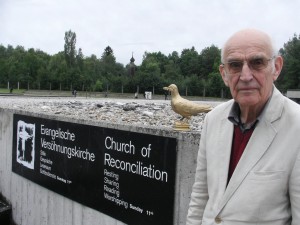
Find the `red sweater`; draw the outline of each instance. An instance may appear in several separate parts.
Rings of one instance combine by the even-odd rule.
[[[241,157],[245,148],[246,148],[248,142],[253,132],[254,128],[254,127],[248,130],[243,133],[239,127],[240,126],[235,125],[234,127],[234,131],[232,148],[231,153],[229,170],[228,175],[228,183],[230,179]]]

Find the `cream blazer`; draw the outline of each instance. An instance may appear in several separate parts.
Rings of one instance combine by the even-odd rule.
[[[196,172],[187,219],[187,225],[211,225],[215,224],[230,225],[300,225],[300,110],[300,106],[282,95],[274,86],[273,94],[267,106],[263,112],[262,117],[255,129],[234,172],[230,181],[227,186],[227,180],[233,134],[233,125],[227,118],[234,100],[232,100],[218,106],[206,116],[203,127],[198,155]]]

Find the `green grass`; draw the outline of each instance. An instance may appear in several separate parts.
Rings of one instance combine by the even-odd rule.
[[[12,95],[13,94],[23,94],[25,91],[25,89],[18,89],[20,90],[16,89],[13,89]],[[10,90],[6,88],[0,88],[0,94],[9,94],[10,92]]]

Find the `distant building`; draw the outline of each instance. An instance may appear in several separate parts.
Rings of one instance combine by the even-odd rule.
[[[300,104],[300,90],[287,90],[287,92],[286,96],[296,102]]]
[[[132,78],[135,74],[136,66],[134,63],[135,59],[133,58],[133,54],[132,52],[132,56],[130,60],[129,69],[129,74]]]

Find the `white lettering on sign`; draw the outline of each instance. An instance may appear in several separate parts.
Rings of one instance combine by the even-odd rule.
[[[168,182],[168,174],[166,171],[162,171],[157,169],[156,170],[154,165],[150,164],[148,166],[144,166],[142,161],[137,161],[134,163],[128,162],[118,159],[112,158],[110,154],[106,153],[105,152],[104,159],[104,165],[124,171],[139,175],[153,179],[164,182]]]
[[[74,133],[70,133],[69,130],[65,131],[64,132],[61,128],[55,129],[51,129],[44,127],[46,125],[41,124],[41,133],[42,135],[51,136],[53,141],[56,138],[58,138],[66,140],[74,141],[75,139],[75,135]]]
[[[130,140],[129,143],[121,143],[114,140],[113,137],[111,137],[107,136],[105,139],[105,145],[106,149],[115,150],[119,152],[124,152],[128,154],[135,154],[135,147]]]

